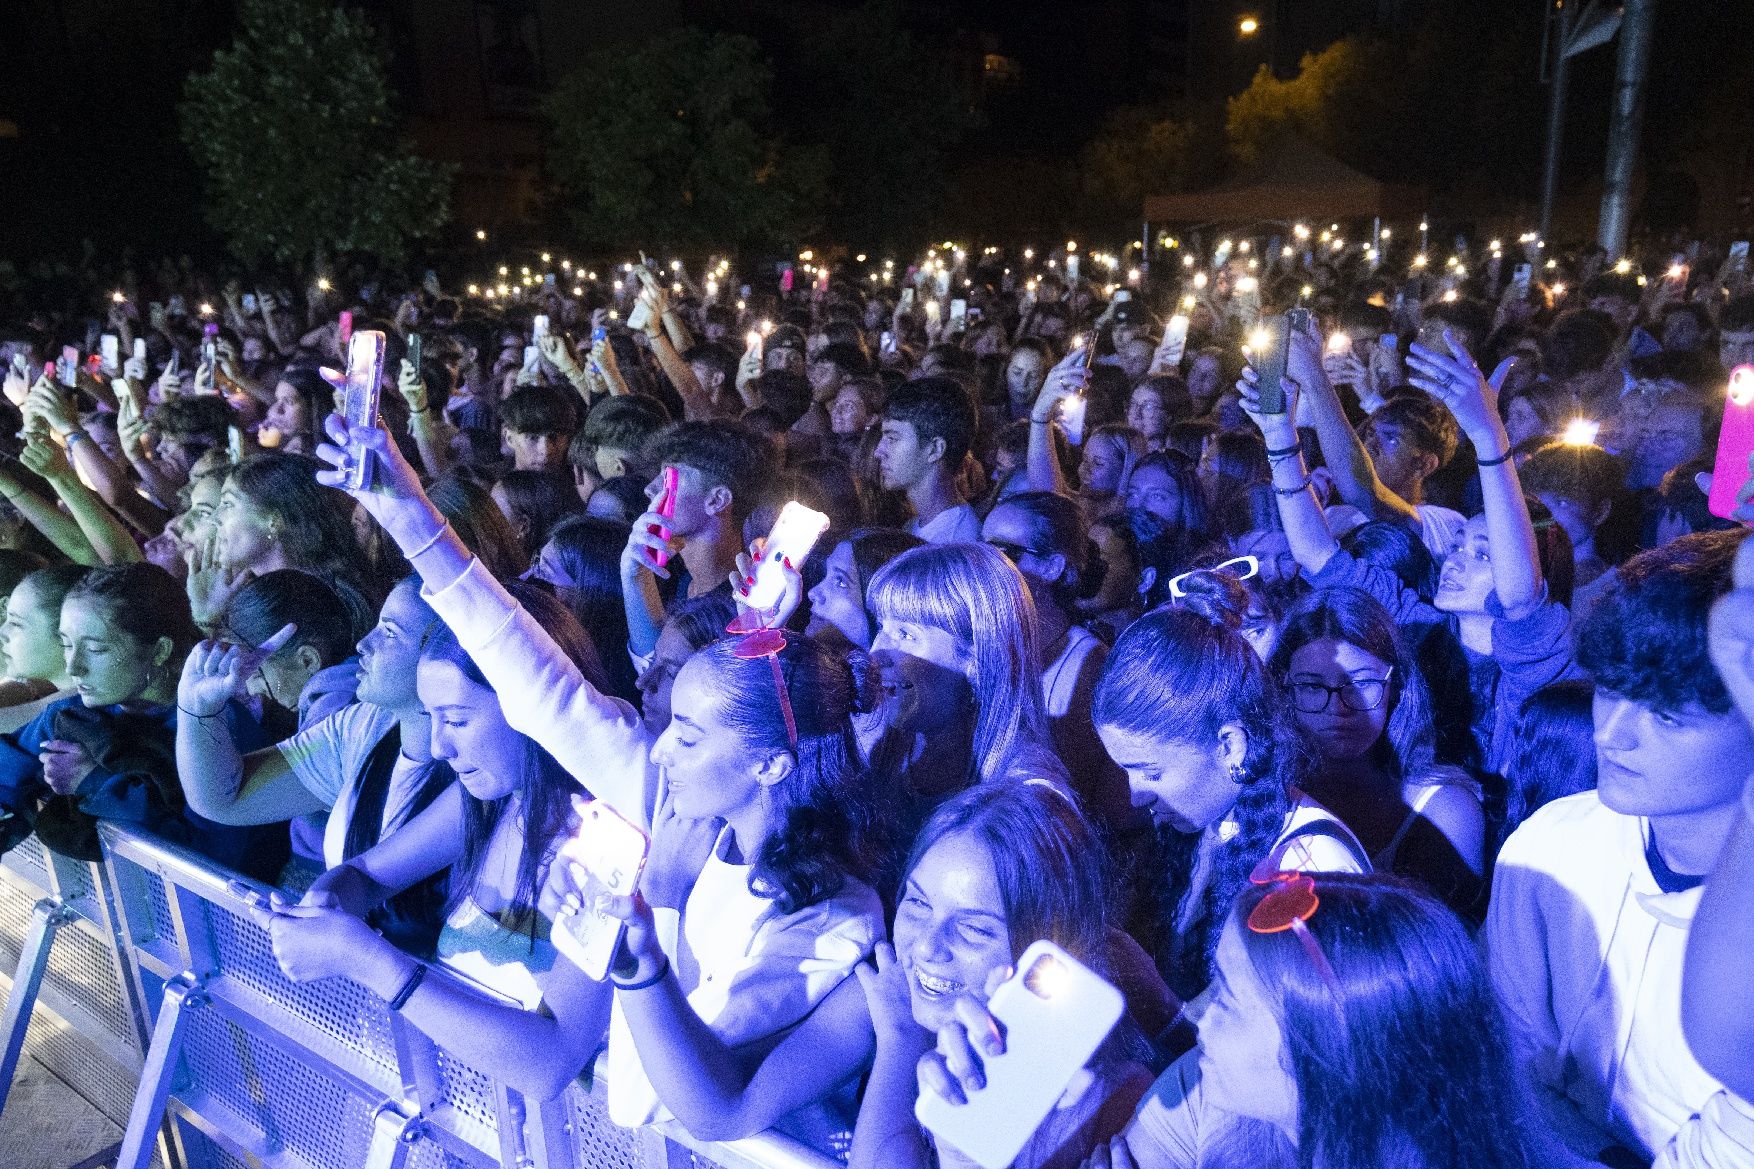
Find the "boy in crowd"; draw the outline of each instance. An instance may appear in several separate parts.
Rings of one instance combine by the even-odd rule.
[[[946,377],[924,377],[896,389],[885,405],[880,438],[874,453],[884,489],[903,491],[915,514],[906,530],[931,543],[978,542],[981,537],[981,520],[964,498],[959,483],[977,423],[973,403],[960,384]]]
[[[573,401],[559,391],[539,386],[528,386],[517,390],[504,400],[501,411],[503,445],[511,456],[516,470],[555,470],[565,466],[568,447],[577,426]]]
[[[1597,601],[1579,635],[1578,660],[1595,682],[1594,716],[1599,788],[1542,807],[1510,837],[1499,856],[1485,937],[1490,971],[1519,1057],[1547,1120],[1582,1165],[1724,1167],[1754,1164],[1754,1112],[1698,1066],[1681,1035],[1681,964],[1703,877],[1719,856],[1737,816],[1754,740],[1708,656],[1707,621],[1712,602],[1730,588],[1733,561],[1744,531],[1694,534],[1629,560]]]

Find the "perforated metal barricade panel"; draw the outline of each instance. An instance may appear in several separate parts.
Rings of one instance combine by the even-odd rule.
[[[576,1085],[567,1094],[574,1164],[580,1168],[600,1166],[604,1169],[642,1169],[643,1162],[636,1132],[616,1125],[609,1118],[600,1081],[597,1090],[589,1093]]]

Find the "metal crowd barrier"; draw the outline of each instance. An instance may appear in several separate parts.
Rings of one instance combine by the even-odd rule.
[[[4,1107],[21,1057],[27,1052],[118,1126],[126,1123],[136,1091],[151,1026],[150,1001],[127,954],[108,877],[102,866],[69,860],[47,851],[33,835],[0,858],[0,982],[5,988],[5,1011],[0,1017],[0,1108]]]
[[[358,985],[339,978],[299,986],[284,977],[234,885],[238,878],[194,854],[146,834],[107,824],[101,827],[109,860],[105,866],[83,866],[85,885],[58,883],[59,860],[47,861],[49,919],[74,906],[75,932],[93,920],[105,923],[119,1001],[133,1004],[124,1019],[138,1025],[125,1067],[137,1074],[117,1169],[141,1169],[155,1159],[190,1169],[464,1169],[492,1165],[530,1169],[832,1169],[839,1163],[775,1133],[723,1144],[694,1141],[676,1125],[627,1131],[607,1120],[600,1076],[589,1091],[575,1084],[559,1101],[534,1102],[453,1058]],[[61,961],[69,926],[62,921],[27,958],[47,971],[36,1005],[59,1012],[65,1004],[76,1028],[107,1022],[72,1004]],[[35,851],[8,868],[29,870]]]

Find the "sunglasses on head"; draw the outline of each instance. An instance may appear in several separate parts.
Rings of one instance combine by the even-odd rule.
[[[1289,932],[1296,937],[1318,974],[1334,996],[1337,1003],[1342,1001],[1338,980],[1319,943],[1307,924],[1321,904],[1313,878],[1306,874],[1284,871],[1264,880],[1256,880],[1255,884],[1270,886],[1266,893],[1249,914],[1245,925],[1253,933],[1267,935]]]
[[[1179,599],[1185,595],[1185,582],[1194,576],[1204,573],[1223,573],[1231,576],[1238,580],[1248,580],[1258,575],[1260,568],[1259,559],[1251,554],[1230,559],[1210,568],[1194,569],[1171,578],[1167,585],[1172,598]]]

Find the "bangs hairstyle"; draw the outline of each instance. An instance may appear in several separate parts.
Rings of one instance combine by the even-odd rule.
[[[1691,534],[1627,560],[1590,610],[1576,641],[1577,662],[1598,687],[1657,711],[1674,714],[1694,705],[1712,714],[1729,714],[1733,703],[1708,653],[1707,625],[1711,604],[1731,588],[1733,559],[1747,531],[1739,529]]]
[[[979,844],[991,862],[1006,917],[1013,960],[1036,940],[1052,941],[1083,963],[1105,973],[1108,968],[1108,888],[1104,848],[1086,819],[1065,791],[1044,781],[977,785],[952,797],[934,811],[913,841],[897,903],[906,903],[906,881],[930,848],[951,837],[966,836]]]
[[[534,946],[537,915],[535,908],[543,862],[553,841],[566,827],[571,795],[580,790],[577,782],[540,744],[518,732],[521,753],[494,762],[516,769],[518,795],[524,821],[516,883],[511,900],[512,928],[528,934]],[[551,594],[518,580],[505,586],[512,596],[553,640],[561,652],[599,691],[605,687],[603,672],[592,643],[568,609]],[[508,812],[510,797],[486,803],[460,788],[464,811],[463,854],[451,873],[448,911],[459,906],[475,887],[501,816]],[[483,672],[446,623],[437,620],[428,626],[421,645],[420,661],[452,664],[475,686],[494,692]]]
[[[1046,749],[1051,740],[1040,686],[1041,660],[1035,608],[1022,575],[1001,552],[983,544],[927,545],[904,553],[876,572],[866,592],[867,609],[880,621],[912,623],[945,631],[957,639],[968,655],[964,672],[976,699],[973,760],[980,781],[1002,777],[1024,749]]]
[[[770,661],[738,656],[738,640],[723,640],[699,649],[690,662],[712,671],[712,687],[723,723],[753,755],[791,753],[796,763],[786,776],[766,788],[777,830],[768,835],[754,859],[748,883],[753,892],[773,899],[782,914],[792,914],[839,893],[849,876],[865,881],[875,869],[875,832],[885,821],[876,791],[861,760],[850,719],[856,698],[854,677],[847,661],[808,636],[789,633],[777,658],[798,733],[795,747],[791,740]]]
[[[1246,926],[1248,916],[1274,886],[1246,886],[1235,906],[1236,927],[1256,980],[1278,1019],[1298,1100],[1298,1161],[1301,1166],[1415,1166],[1437,1169],[1490,1165],[1498,1169],[1527,1169],[1532,1160],[1520,1134],[1533,1129],[1521,1103],[1504,1023],[1476,945],[1461,921],[1431,895],[1392,877],[1310,873],[1320,905],[1306,923],[1333,969],[1339,997],[1317,973],[1294,932],[1256,933]]]
[[[1328,638],[1357,647],[1393,668],[1387,695],[1390,708],[1385,730],[1371,750],[1374,758],[1395,780],[1432,779],[1435,737],[1431,700],[1422,674],[1399,634],[1390,613],[1371,594],[1352,587],[1332,587],[1308,595],[1293,607],[1284,623],[1270,662],[1274,675],[1288,683],[1292,658],[1297,649]]]

